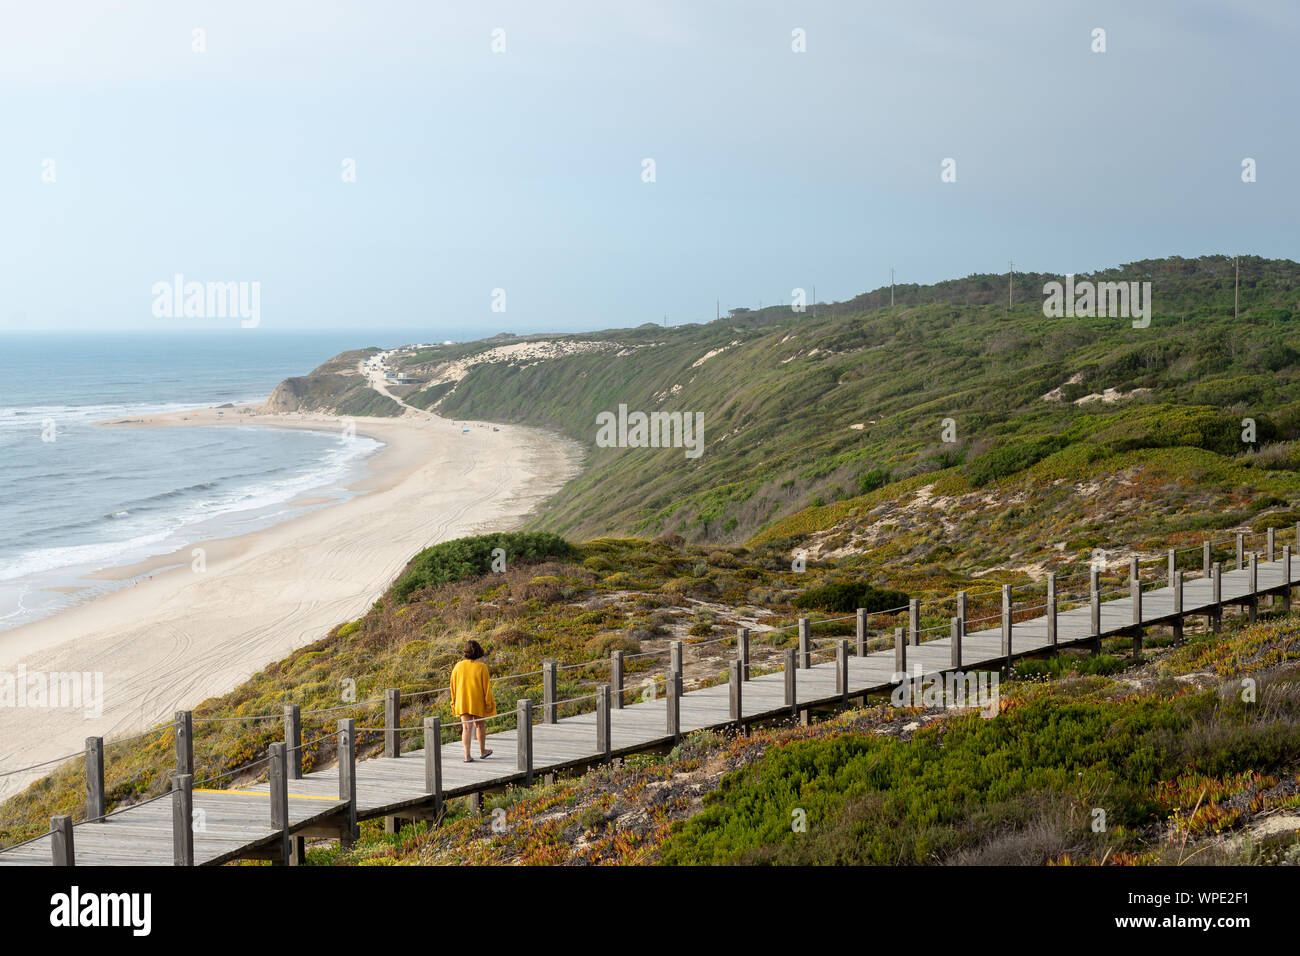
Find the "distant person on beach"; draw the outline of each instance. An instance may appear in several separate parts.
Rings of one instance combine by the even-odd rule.
[[[477,641],[468,640],[464,649],[464,659],[456,664],[451,674],[450,685],[454,715],[461,718],[465,762],[472,762],[471,747],[473,728],[477,726],[477,733],[481,758],[488,758],[494,752],[486,748],[486,718],[496,715],[497,711],[490,687],[490,676],[488,668],[481,659],[485,653]]]

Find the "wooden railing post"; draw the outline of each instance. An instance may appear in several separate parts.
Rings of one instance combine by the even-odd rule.
[[[611,689],[609,685],[603,683],[597,686],[596,697],[596,749],[602,760],[607,760],[610,756],[612,747],[611,738]]]
[[[1282,549],[1283,575],[1284,587],[1281,593],[1282,597],[1282,607],[1284,612],[1289,612],[1291,605],[1291,582],[1292,580],[1291,569],[1292,554],[1290,545],[1284,545]]]
[[[796,652],[792,647],[784,650],[784,699],[785,705],[791,707],[791,717],[797,719],[799,710],[797,702],[796,671],[797,667]]]
[[[859,657],[865,657],[867,653],[866,645],[867,639],[867,611],[863,608],[857,608],[855,612],[855,654]]]
[[[1099,642],[1101,633],[1100,614],[1100,603],[1099,570],[1093,566],[1090,570],[1090,620],[1091,636]]]
[[[1184,575],[1182,570],[1176,570],[1173,579],[1173,601],[1175,618],[1172,627],[1175,646],[1181,644],[1183,640],[1183,608],[1184,586]]]
[[[1046,601],[1048,642],[1052,647],[1056,647],[1058,643],[1058,612],[1057,581],[1055,572],[1047,572],[1047,594]]]
[[[960,637],[964,640],[966,629],[968,615],[967,598],[967,592],[963,590],[956,593],[956,614],[959,624],[959,631]]]
[[[1238,532],[1236,535],[1236,570],[1244,570],[1244,533]]]
[[[550,724],[556,723],[558,718],[557,691],[557,661],[544,661],[542,665],[543,677],[543,723]]]
[[[750,677],[750,632],[748,628],[740,627],[737,634],[737,660],[741,666],[741,681],[748,681]]]
[[[281,856],[278,862],[284,865],[291,865],[295,862],[292,857],[288,809],[288,766],[286,746],[282,741],[269,744],[268,781],[270,796],[270,829],[281,832],[280,846]]]
[[[1169,586],[1172,588],[1177,567],[1177,553],[1175,548],[1169,548],[1167,556],[1167,578]]]
[[[284,731],[287,763],[286,770],[288,779],[294,780],[301,779],[303,774],[302,732],[300,708],[297,704],[284,705]],[[305,838],[301,836],[290,836],[290,856],[289,865],[294,866],[301,865],[305,860]]]
[[[739,722],[743,719],[742,698],[742,692],[744,680],[742,663],[738,660],[734,660],[729,663],[729,716],[731,720]]]
[[[682,675],[678,673],[670,673],[667,680],[667,705],[666,728],[667,734],[675,740],[681,739],[680,711],[680,701],[682,689]]]
[[[669,644],[670,656],[670,674],[682,675],[683,671],[683,642],[679,640],[674,640]]]
[[[301,718],[299,705],[295,704],[284,705],[284,732],[288,755],[288,774],[290,779],[301,779],[303,763],[302,754],[302,739]]]
[[[896,627],[894,637],[894,672],[896,677],[901,674],[900,680],[905,680],[907,673],[907,648],[903,627]]]
[[[517,700],[517,770],[525,774],[525,785],[531,786],[533,779],[533,749],[532,700],[526,696]]]
[[[615,649],[611,654],[611,694],[612,706],[616,709],[623,709],[624,676],[624,651]]]
[[[356,775],[355,722],[352,717],[338,720],[337,747],[338,765],[339,799],[345,803],[343,810],[344,819],[340,827],[340,843],[343,848],[350,847],[359,835],[358,826]]]
[[[401,705],[399,689],[387,689],[385,696],[385,740],[384,753],[385,757],[396,758],[401,756],[401,742],[399,729],[401,725]]]
[[[423,718],[425,770],[425,789],[433,798],[433,808],[436,814],[443,808],[443,790],[441,750],[441,726],[439,717],[434,716]]]
[[[841,706],[847,707],[849,678],[848,665],[848,640],[839,638],[836,642],[836,691],[840,697]]]
[[[1250,595],[1248,605],[1249,622],[1254,623],[1257,619],[1259,599],[1258,594],[1258,552],[1252,551],[1249,556],[1249,589]]]
[[[919,645],[920,623],[920,598],[909,598],[908,615],[909,643],[914,646]]]
[[[75,857],[73,823],[70,815],[55,815],[50,818],[52,858],[52,865],[59,867],[70,867],[75,866]]]
[[[176,764],[175,773],[193,775],[194,766],[193,759],[193,742],[192,711],[176,711],[174,719],[176,757]]]
[[[1002,588],[1001,627],[1001,654],[1005,661],[1005,667],[1011,667],[1013,653],[1012,640],[1013,623],[1012,618],[1012,590],[1010,585],[1003,584]]]
[[[1275,530],[1272,526],[1267,529],[1266,554],[1266,561],[1270,563],[1274,561],[1275,549]]]
[[[173,815],[172,820],[174,859],[174,866],[194,866],[193,804],[193,775],[188,773],[177,773],[172,775],[172,803]]]
[[[798,621],[798,666],[802,669],[807,669],[811,667],[811,654],[810,619],[802,616]]]
[[[1142,619],[1142,591],[1140,575],[1139,559],[1134,555],[1130,560],[1130,590],[1134,628],[1131,649],[1131,655],[1135,660],[1141,657],[1143,640]]]
[[[104,746],[102,737],[87,737],[85,743],[86,811],[87,822],[96,821],[101,823],[106,807],[104,783]]]
[[[1212,599],[1213,605],[1211,622],[1213,631],[1217,632],[1221,629],[1222,615],[1222,562],[1212,562]]]
[[[955,616],[950,619],[950,666],[955,669],[960,669],[962,665],[962,620]]]
[[[1203,577],[1209,578],[1211,574],[1212,555],[1211,554],[1211,541],[1207,539],[1203,542],[1202,549],[1202,562],[1203,566],[1202,571]]]
[[[1132,607],[1132,623],[1139,626],[1142,622],[1142,595],[1139,564],[1138,558],[1135,556],[1130,558],[1130,592]]]

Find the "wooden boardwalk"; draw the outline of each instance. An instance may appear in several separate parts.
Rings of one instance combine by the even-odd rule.
[[[811,640],[809,622],[800,622],[798,649],[785,649],[782,669],[748,677],[749,632],[740,631],[729,682],[681,693],[680,644],[655,699],[622,702],[639,694],[636,685],[611,694],[606,684],[594,696],[596,710],[548,721],[554,707],[542,705],[542,722],[532,722],[533,702],[521,699],[515,728],[488,734],[492,757],[463,763],[460,741],[356,762],[354,723],[340,720],[338,766],[297,776],[285,744],[271,745],[269,781],[235,791],[194,788],[187,777],[178,777],[175,791],[91,823],[55,818],[49,834],[0,852],[0,865],[68,865],[134,865],[217,864],[239,859],[269,859],[278,863],[297,863],[304,838],[324,836],[351,843],[359,819],[435,819],[443,801],[531,782],[535,776],[580,769],[625,755],[670,746],[686,732],[806,715],[811,708],[833,708],[870,694],[889,692],[903,680],[1006,666],[1010,660],[1073,645],[1098,645],[1102,637],[1131,633],[1138,653],[1143,627],[1173,625],[1177,639],[1186,616],[1206,616],[1217,624],[1224,605],[1245,605],[1253,615],[1261,595],[1278,595],[1289,608],[1291,587],[1300,575],[1300,559],[1283,550],[1283,560],[1241,560],[1242,568],[1186,579],[1170,565],[1169,583],[1145,590],[1131,584],[1126,595],[1105,601],[1094,573],[1086,603],[1056,610],[1054,576],[1039,615],[1015,620],[1034,610],[1011,608],[1010,588],[1003,588],[1003,610],[997,627],[967,631],[962,617],[954,618],[948,636],[921,641],[914,603],[909,630],[897,629],[892,649],[870,652],[864,632],[865,612],[859,612],[856,638]],[[423,722],[427,741],[437,741],[443,729],[431,717]],[[392,733],[387,746],[392,754],[398,734]]]

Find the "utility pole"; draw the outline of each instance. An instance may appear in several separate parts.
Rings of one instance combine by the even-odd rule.
[[[1013,296],[1014,262],[1009,260],[1009,290],[1008,311],[1011,312],[1013,305]]]
[[[1234,257],[1234,322],[1239,318],[1239,257]]]
[[[890,284],[891,288],[891,299],[890,304],[892,308],[894,305],[894,269],[895,268],[891,267],[891,280]]]
[[[813,284],[812,288],[812,292],[814,312],[814,318],[818,317],[817,316],[817,299],[816,295],[815,284]]]

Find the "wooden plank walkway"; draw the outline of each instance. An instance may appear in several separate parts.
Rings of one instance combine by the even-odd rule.
[[[531,725],[531,770],[526,736],[515,729],[488,734],[492,757],[464,764],[459,740],[441,746],[441,795],[434,792],[427,782],[431,767],[423,750],[346,763],[342,785],[339,766],[287,781],[287,827],[272,827],[272,787],[270,781],[238,790],[193,790],[193,861],[197,864],[218,864],[242,858],[294,862],[300,837],[329,836],[349,843],[353,836],[346,771],[351,766],[355,781],[355,818],[434,818],[441,800],[482,793],[529,780],[536,775],[583,768],[614,757],[670,746],[683,733],[783,717],[894,689],[899,683],[896,648],[846,658],[847,684],[838,688],[838,658],[794,670],[794,704],[787,697],[787,674],[784,669],[740,681],[740,720],[733,712],[729,682],[678,695],[678,733],[670,732],[670,695],[608,708],[608,755],[598,749],[598,711]],[[1281,560],[1258,562],[1253,590],[1250,567],[1221,572],[1217,601],[1213,575],[1185,580],[1180,611],[1172,584],[1140,592],[1140,616],[1135,616],[1132,594],[1096,604],[1100,627],[1094,628],[1091,602],[1060,611],[1056,617],[1057,647],[1095,643],[1102,637],[1131,633],[1139,638],[1144,626],[1180,623],[1189,615],[1220,615],[1223,605],[1254,605],[1264,594],[1279,594],[1289,606],[1291,587],[1300,572],[1300,556],[1293,556],[1288,569]],[[74,830],[75,865],[172,865],[176,860],[173,820],[183,802],[176,793],[116,813],[102,821],[77,824]],[[996,669],[1009,662],[1001,624],[962,635],[960,669],[954,665],[951,636],[902,646],[908,679],[933,677],[954,670]],[[1047,613],[1011,625],[1010,658],[1018,658],[1051,650]],[[0,852],[0,865],[50,865],[56,851],[54,834]],[[795,660],[802,649],[785,651],[786,661]],[[624,696],[636,695],[638,687],[627,687]]]

